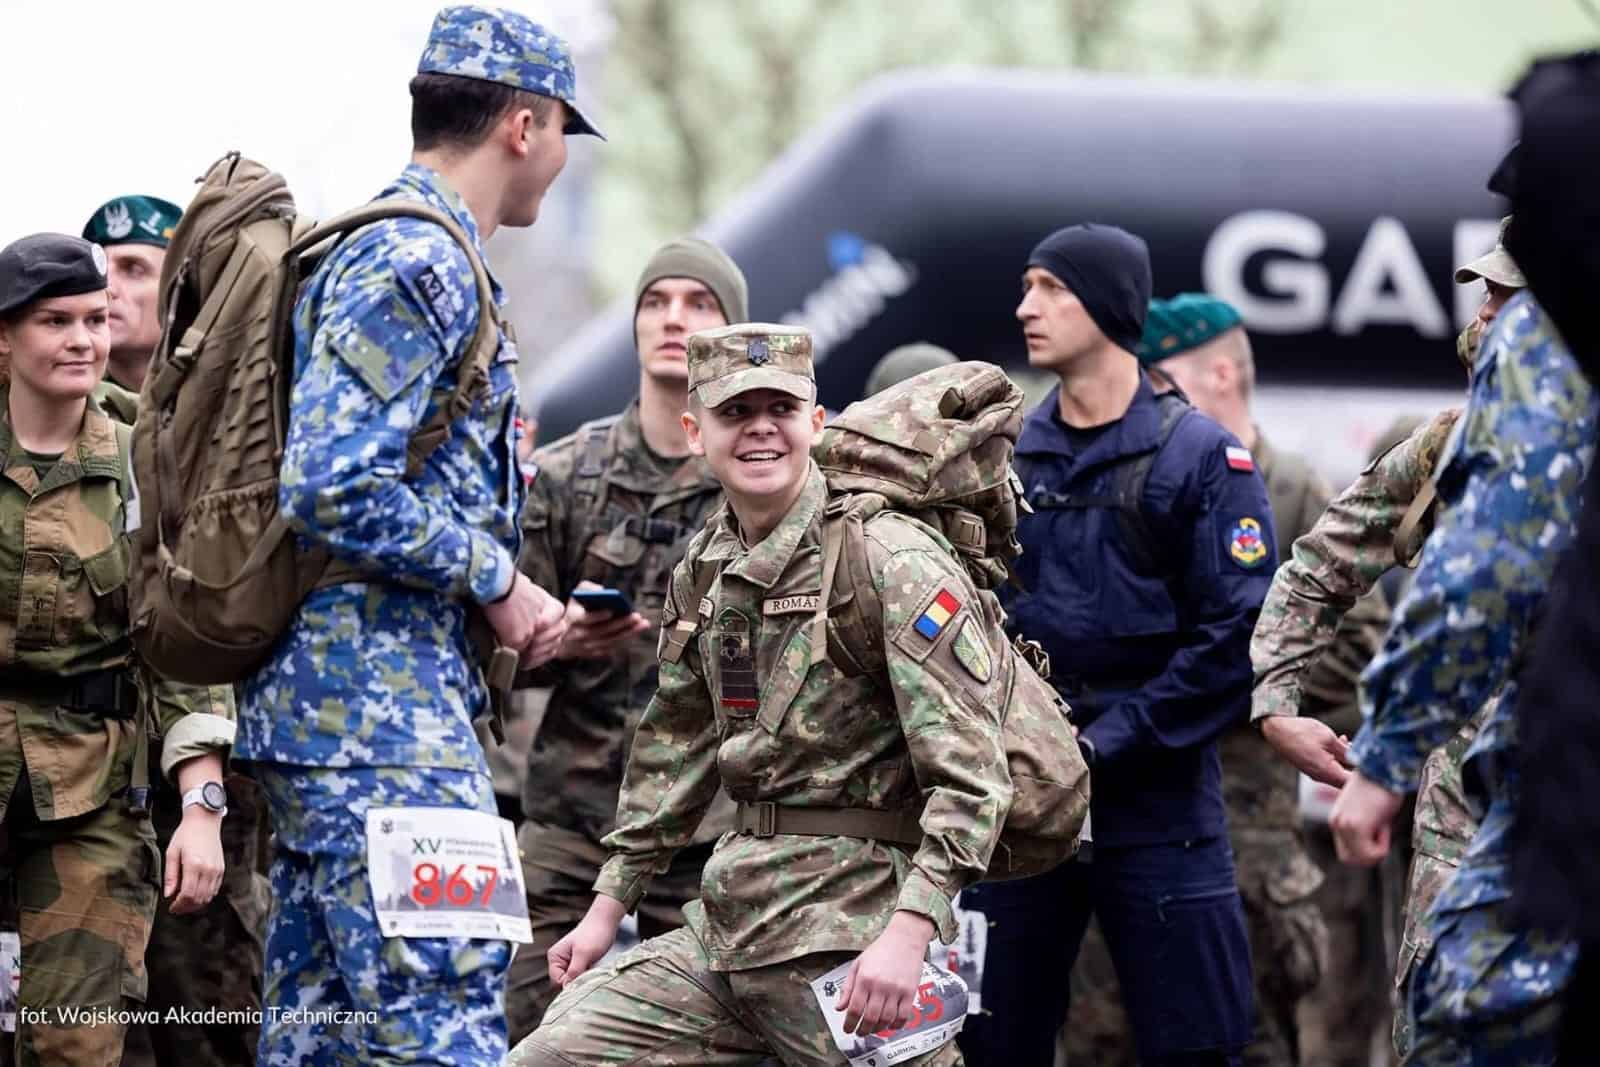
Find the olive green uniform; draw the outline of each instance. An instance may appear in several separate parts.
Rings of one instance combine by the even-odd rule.
[[[126,434],[91,400],[78,436],[42,477],[11,434],[8,390],[0,388],[0,672],[0,868],[19,921],[22,949],[20,1008],[39,1014],[19,1017],[16,1051],[19,1064],[115,1065],[121,1055],[124,1024],[70,1013],[114,1012],[146,998],[147,980],[143,956],[157,902],[162,863],[148,816],[130,810],[130,785],[136,777],[143,706],[149,706],[165,738],[160,770],[167,773],[187,758],[228,748],[234,729],[231,693],[139,679],[135,693],[128,621],[129,526],[137,509],[128,476]]]
[[[652,627],[603,660],[560,660],[528,680],[555,685],[530,748],[522,805],[526,820],[518,834],[534,941],[518,947],[510,972],[506,1001],[512,1043],[534,1030],[556,993],[548,978],[546,952],[585,914],[606,854],[599,841],[613,828],[626,756],[639,720],[657,685],[656,642],[673,569],[722,495],[703,459],[658,457],[644,440],[637,402],[617,417],[592,423],[535,453],[536,474],[521,519],[524,537],[519,566],[539,586],[564,597],[583,579],[624,592]],[[699,895],[701,871],[714,840],[733,825],[733,805],[721,794],[689,844],[656,879],[639,905],[640,936],[650,937],[683,925],[682,906]]]

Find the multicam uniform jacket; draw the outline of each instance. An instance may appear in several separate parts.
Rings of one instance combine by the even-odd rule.
[[[581,579],[624,592],[652,626],[609,660],[561,660],[534,674],[533,683],[555,686],[531,749],[522,811],[531,820],[576,832],[597,841],[613,828],[626,756],[637,724],[657,686],[657,638],[674,567],[721,498],[721,490],[704,461],[691,457],[673,461],[655,455],[644,441],[636,402],[614,420],[593,423],[535,453],[537,470],[522,517],[523,545],[518,565],[538,585],[558,596],[568,596]],[[732,826],[732,809],[724,796],[693,839],[711,841]]]
[[[514,459],[517,351],[511,337],[503,335],[486,391],[430,457],[418,479],[403,478],[409,435],[447,399],[479,321],[475,285],[468,257],[442,228],[422,220],[399,217],[365,227],[331,252],[306,287],[295,314],[295,375],[279,504],[296,532],[372,578],[313,591],[265,666],[244,685],[238,754],[251,760],[321,767],[406,766],[488,771],[471,720],[485,708],[488,695],[467,637],[467,600],[486,602],[503,594],[513,582],[523,487]],[[430,169],[414,163],[380,195],[414,198],[452,215],[476,244],[479,230],[461,197]],[[496,283],[493,297],[503,307],[505,295]]]
[[[1461,412],[1453,408],[1439,414],[1368,466],[1354,483],[1335,498],[1311,529],[1295,541],[1289,557],[1276,573],[1252,637],[1251,656],[1255,677],[1252,701],[1252,721],[1272,715],[1299,715],[1322,694],[1309,686],[1320,658],[1331,649],[1345,617],[1396,563],[1396,535],[1406,511],[1436,467],[1442,450]]]
[[[808,625],[821,591],[820,524],[828,490],[814,463],[802,494],[781,523],[755,547],[745,548],[732,513],[725,508],[693,542],[676,572],[665,624],[696,610],[702,626],[677,663],[662,659],[659,688],[638,726],[619,803],[617,827],[604,842],[613,851],[594,888],[632,907],[675,850],[690,841],[719,783],[737,801],[921,812],[922,844],[915,852],[856,837],[737,834],[722,838],[706,867],[703,898],[686,908],[687,919],[717,970],[742,970],[822,951],[859,951],[869,946],[898,908],[932,918],[944,940],[956,935],[949,899],[985,871],[1013,795],[1000,729],[996,675],[988,623],[968,624],[995,605],[977,592],[949,547],[925,526],[889,513],[867,525],[868,549],[882,603],[886,669],[853,677],[810,656]],[[720,572],[699,604],[690,603],[699,567]]]
[[[137,505],[118,428],[91,399],[77,438],[41,479],[12,433],[7,412],[8,390],[0,386],[0,818],[4,815],[20,775],[27,770],[36,814],[43,821],[66,819],[96,810],[108,802],[116,767],[133,758],[135,739],[144,722],[128,710],[128,718],[115,718],[94,710],[63,707],[27,696],[28,691],[106,670],[134,670],[126,587],[131,555],[129,526],[137,523]],[[165,737],[162,770],[167,773],[187,758],[227,748],[234,736],[234,707],[229,689],[179,685],[144,676],[139,679],[142,698]]]

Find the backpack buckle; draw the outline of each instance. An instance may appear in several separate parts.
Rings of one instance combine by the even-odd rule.
[[[774,801],[755,802],[749,806],[753,813],[755,826],[750,832],[757,838],[770,838],[776,834],[777,820],[777,806]]]
[[[986,526],[982,520],[971,513],[961,512],[955,514],[949,526],[948,536],[958,549],[967,554],[981,558],[987,554]]]

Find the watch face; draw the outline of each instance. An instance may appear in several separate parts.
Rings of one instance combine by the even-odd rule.
[[[202,787],[202,802],[208,808],[215,811],[220,810],[226,806],[227,796],[224,786],[217,782],[205,782]]]

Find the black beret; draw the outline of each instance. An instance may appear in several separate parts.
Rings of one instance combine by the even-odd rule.
[[[99,246],[77,237],[55,233],[39,233],[17,240],[0,251],[0,315],[6,315],[34,301],[55,297],[77,295],[107,288],[107,260],[105,251]]]

